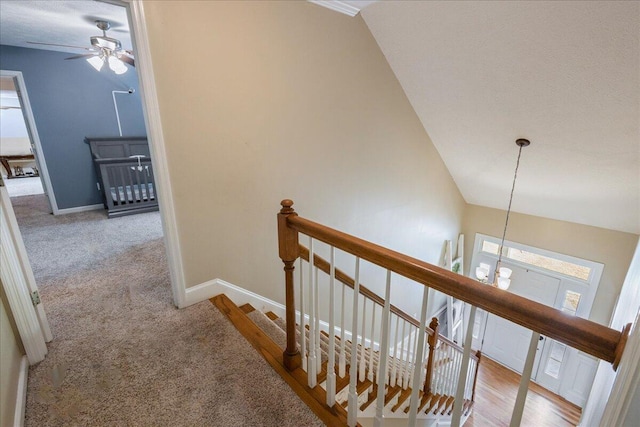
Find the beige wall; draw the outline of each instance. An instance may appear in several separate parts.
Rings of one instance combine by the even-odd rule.
[[[13,425],[17,393],[18,380],[20,372],[20,365],[23,354],[14,334],[4,302],[0,299],[0,426],[7,426]]]
[[[303,1],[221,2],[149,1],[144,4],[152,54],[187,284],[188,288],[218,277],[280,302],[284,301],[282,263],[277,257],[276,216],[281,198],[291,198],[301,215],[432,262],[438,262],[444,239],[455,239],[460,229],[464,201],[362,18],[345,16]]]
[[[521,214],[511,212],[506,239],[544,249],[604,264],[604,270],[592,309],[590,319],[604,325],[608,325],[617,298],[630,265],[639,237],[633,234]],[[485,234],[501,238],[503,231],[506,211],[472,205],[466,206],[463,223],[463,231],[466,235],[465,248],[466,262],[465,271],[469,271],[474,242],[475,233]]]

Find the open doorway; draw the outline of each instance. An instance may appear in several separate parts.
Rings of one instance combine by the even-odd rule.
[[[49,212],[53,214],[55,199],[52,195],[50,182],[45,160],[42,157],[40,143],[24,82],[21,72],[2,70],[0,74],[0,160],[2,167],[2,173],[10,197],[43,194],[46,198]]]
[[[51,178],[51,202],[54,214],[78,213],[92,210],[105,211],[95,166],[92,162],[89,145],[84,142],[85,137],[117,136],[120,130],[126,136],[148,135],[150,155],[156,168],[157,191],[171,279],[174,304],[181,308],[200,300],[194,292],[193,299],[185,292],[168,169],[151,65],[149,43],[147,39],[141,3],[115,0],[95,1],[74,0],[57,2],[0,2],[1,44],[0,56],[3,68],[22,71],[28,88],[43,146],[42,152],[48,165]],[[126,51],[136,50],[135,68],[126,63],[128,71],[117,75],[106,62],[100,71],[93,69],[86,55],[91,45],[90,38],[102,32],[96,26],[96,20],[107,20],[111,24],[106,36],[119,40]],[[74,34],[75,40],[60,40],[60,33]],[[47,44],[65,44],[79,48],[79,52],[66,47],[52,46]]]

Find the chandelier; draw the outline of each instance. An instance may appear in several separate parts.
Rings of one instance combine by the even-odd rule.
[[[515,143],[519,146],[519,150],[512,185],[502,238],[498,250],[498,259],[496,263],[494,277],[492,284],[492,286],[505,290],[509,288],[511,280],[510,277],[512,273],[511,269],[505,267],[501,267],[504,243],[508,226],[514,192],[521,155],[523,148],[530,145],[530,141],[526,139],[516,139]],[[490,267],[488,264],[482,263],[476,269],[476,276],[482,283],[488,283],[488,278]]]

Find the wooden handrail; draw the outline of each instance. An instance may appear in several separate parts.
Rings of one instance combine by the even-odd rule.
[[[372,301],[383,308],[385,302],[383,298],[360,283],[359,293]],[[390,311],[399,317],[417,328],[421,327],[419,321],[394,305],[390,304]],[[352,289],[354,288],[355,280],[340,269],[335,268],[335,278],[342,283],[348,286]],[[329,262],[314,252],[314,265],[326,274],[330,274],[330,266]],[[442,341],[460,352],[464,351],[462,347],[442,335],[436,334],[438,340]],[[306,261],[309,262],[309,250],[303,245],[299,243],[299,256]],[[434,330],[428,326],[425,329],[428,335],[434,335]],[[471,358],[476,358],[472,353]]]
[[[598,358],[612,363],[615,369],[623,352],[626,336],[624,332],[617,331],[588,320],[566,314],[561,311],[491,286],[484,285],[472,279],[333,229],[300,217],[294,212],[292,200],[283,200],[278,226],[289,229],[281,232],[289,241],[300,232],[427,286],[466,302]],[[295,232],[287,236],[287,231]]]

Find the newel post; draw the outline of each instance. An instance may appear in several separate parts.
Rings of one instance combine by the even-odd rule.
[[[428,327],[433,331],[433,334],[428,337],[428,342],[429,346],[427,362],[426,374],[424,388],[423,390],[425,394],[430,392],[433,373],[433,369],[434,355],[437,343],[439,331],[438,330],[438,319],[435,317],[433,317]]]
[[[287,221],[288,217],[297,215],[292,207],[294,201],[287,199],[281,201],[282,208],[277,216],[278,226],[278,234],[279,256],[282,260],[284,264],[285,279],[286,331],[286,347],[283,354],[283,363],[287,370],[292,371],[301,365],[301,357],[297,347],[296,338],[296,324],[294,294],[294,263],[299,255],[299,251],[298,232],[288,226]]]

